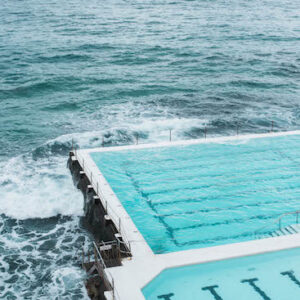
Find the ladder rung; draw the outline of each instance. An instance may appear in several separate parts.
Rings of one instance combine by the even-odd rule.
[[[100,246],[99,249],[100,251],[104,251],[111,250],[112,249],[112,245],[102,245],[104,246]]]

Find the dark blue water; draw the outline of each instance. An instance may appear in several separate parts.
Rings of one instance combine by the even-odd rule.
[[[88,238],[80,223],[82,212],[82,197],[73,187],[65,163],[72,139],[81,147],[99,146],[103,140],[106,145],[133,143],[138,133],[140,142],[160,141],[168,139],[170,128],[174,139],[189,139],[203,136],[206,125],[208,135],[226,135],[235,133],[237,124],[241,133],[270,131],[272,120],[276,130],[299,129],[300,99],[300,1],[283,0],[273,1],[223,1],[219,0],[205,1],[130,1],[77,1],[2,0],[0,11],[0,156],[0,294],[7,299],[75,299],[84,297],[82,274],[76,264],[76,249]]]

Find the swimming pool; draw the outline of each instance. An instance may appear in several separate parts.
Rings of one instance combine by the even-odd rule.
[[[91,156],[154,253],[164,253],[202,247],[245,241],[255,238],[254,231],[267,224],[271,224],[274,219],[283,213],[299,209],[300,200],[300,154],[298,149],[300,145],[300,135],[290,135],[289,136],[269,137],[234,141],[223,143],[211,143],[103,152],[90,152]],[[290,216],[284,220],[288,223],[294,223],[294,217]],[[276,229],[275,225],[264,230],[269,231]]]
[[[197,299],[206,300],[290,300],[300,300],[300,249],[298,249],[287,250],[271,253],[233,259],[217,262],[194,265],[168,269],[161,273],[142,290],[144,295],[147,300],[155,300],[159,299],[166,300],[193,300]]]

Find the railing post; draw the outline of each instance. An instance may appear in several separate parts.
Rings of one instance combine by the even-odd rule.
[[[107,212],[108,205],[107,200],[106,200],[105,204],[105,208],[106,214],[108,211]]]
[[[273,132],[274,126],[274,121],[272,121],[271,130],[271,132]]]
[[[104,147],[104,136],[102,136],[102,147]]]
[[[281,230],[281,217],[279,220],[279,230]]]
[[[97,252],[95,244],[94,246],[94,257],[96,264],[98,260],[97,256]]]
[[[207,130],[206,125],[204,131],[205,138],[206,140]]]
[[[139,139],[138,132],[136,135],[136,143],[138,146]]]
[[[113,300],[115,300],[115,291],[114,284],[114,280],[112,277],[112,288]]]
[[[239,133],[239,128],[237,123],[236,130],[236,134],[238,137]]]
[[[173,130],[169,129],[169,139],[170,143],[172,139],[172,131]]]

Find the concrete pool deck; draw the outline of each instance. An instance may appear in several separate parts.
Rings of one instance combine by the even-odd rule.
[[[89,180],[94,190],[98,195],[109,216],[122,236],[123,240],[130,245],[132,258],[122,259],[123,266],[106,269],[110,276],[109,277],[114,279],[115,297],[122,300],[145,299],[142,293],[141,289],[146,285],[162,271],[169,268],[208,262],[275,251],[293,248],[300,247],[300,234],[256,240],[246,242],[189,250],[155,255],[137,228],[114,192],[89,154],[93,152],[106,152],[128,150],[134,150],[150,148],[211,143],[222,143],[238,141],[257,138],[275,137],[293,135],[299,135],[300,131],[285,132],[222,137],[218,137],[193,140],[168,142],[152,144],[146,144],[79,150],[75,152],[75,156]],[[107,299],[112,299],[112,293],[106,292]]]

